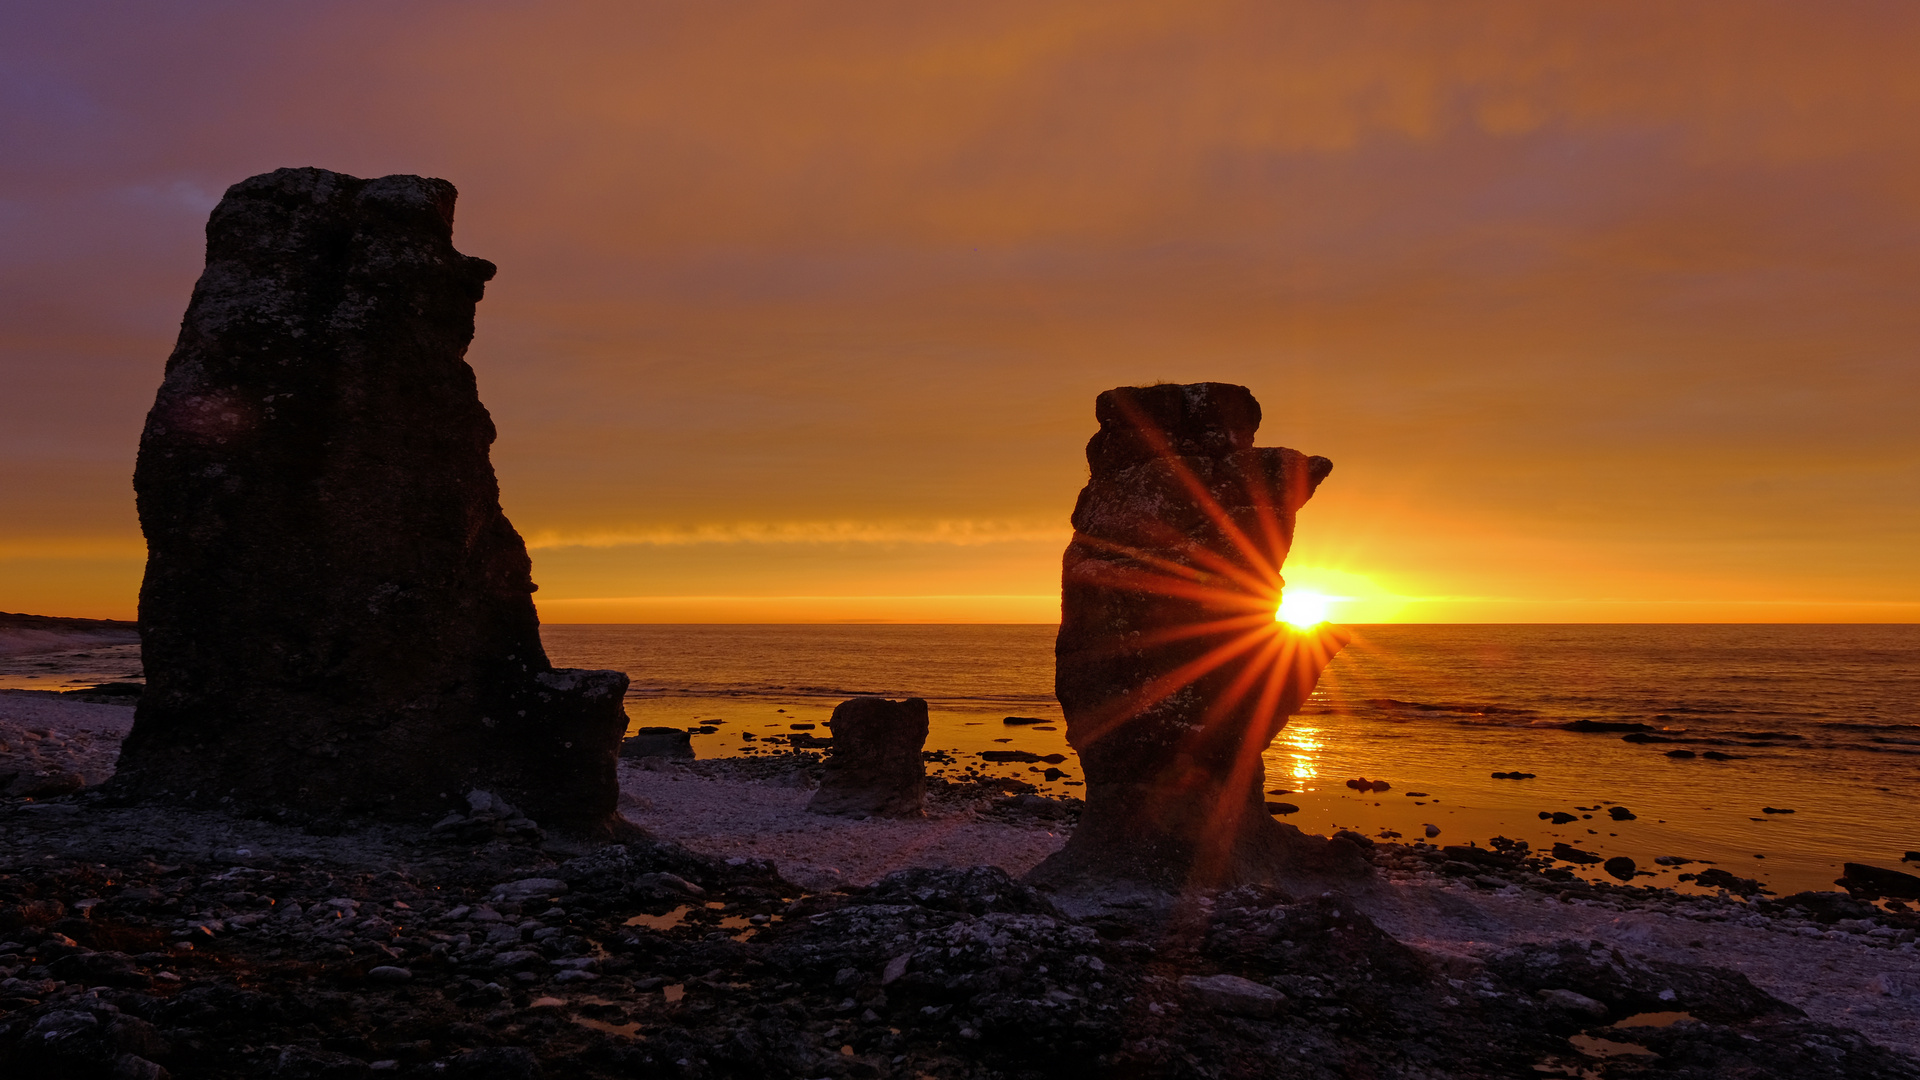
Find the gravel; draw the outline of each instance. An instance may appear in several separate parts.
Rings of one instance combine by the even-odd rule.
[[[1253,889],[1197,900],[1173,925],[1155,930],[1070,920],[1013,880],[1061,844],[1078,813],[1072,804],[1024,801],[1004,783],[935,786],[926,819],[850,821],[805,813],[816,757],[799,752],[784,760],[621,766],[623,812],[658,840],[604,848],[524,831],[480,837],[400,824],[360,824],[334,836],[207,812],[107,806],[92,794],[0,802],[0,946],[0,1057],[66,1046],[59,1067],[169,1068],[177,1075],[627,1075],[669,1068],[699,1076],[1267,1075],[1279,1061],[1306,1077],[1356,1071],[1394,1077],[1584,1075],[1920,1077],[1920,998],[1919,915],[1869,906],[1834,892],[1795,897],[1704,895],[1567,879],[1542,856],[1380,843],[1369,851],[1379,879],[1348,896],[1293,897]],[[0,733],[40,731],[33,753],[96,777],[128,724],[131,709],[30,695],[0,695]],[[1662,1056],[1595,1056],[1578,1048],[1625,1043]],[[1657,1029],[1630,1026],[1640,1014],[1686,1016]]]

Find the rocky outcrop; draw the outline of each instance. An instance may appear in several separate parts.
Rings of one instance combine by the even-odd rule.
[[[927,702],[917,697],[894,702],[880,697],[859,697],[838,704],[829,722],[833,735],[831,752],[826,761],[821,785],[807,806],[811,812],[853,816],[916,817],[923,815],[927,784],[922,750],[929,730]]]
[[[476,787],[507,798],[545,826],[617,831],[615,760],[625,725],[623,673],[552,669],[540,642],[526,547],[501,510],[488,450],[496,434],[464,355],[492,263],[458,253],[451,241],[455,189],[447,181],[402,175],[365,180],[317,169],[284,169],[233,185],[209,219],[207,259],[142,437],[134,487],[150,555],[139,606],[147,685],[113,785],[119,794],[314,817],[371,813],[436,818],[463,807]]]
[[[1056,646],[1056,690],[1087,781],[1085,816],[1064,849],[1034,870],[1030,880],[1057,891],[1112,895],[1118,883],[1131,882],[1159,891],[1365,874],[1365,862],[1351,843],[1308,836],[1270,819],[1263,800],[1261,753],[1308,695],[1344,638],[1330,628],[1297,631],[1275,618],[1296,513],[1331,470],[1330,461],[1288,449],[1253,446],[1261,408],[1245,387],[1218,383],[1110,389],[1095,404],[1099,429],[1086,448],[1092,473],[1072,516],[1075,534],[1062,563],[1062,622]]]

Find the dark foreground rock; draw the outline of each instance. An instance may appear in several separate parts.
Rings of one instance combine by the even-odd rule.
[[[1296,514],[1333,466],[1290,449],[1254,447],[1261,409],[1247,388],[1220,382],[1109,389],[1095,403],[1099,429],[1086,448],[1091,474],[1072,515],[1075,534],[1062,563],[1062,622],[1056,646],[1056,692],[1086,775],[1086,812],[1065,848],[1033,871],[1032,881],[1065,894],[1104,895],[1116,883],[1169,893],[1192,887],[1332,879],[1364,874],[1365,866],[1353,845],[1307,837],[1270,819],[1262,790],[1261,754],[1308,694],[1344,639],[1329,629],[1300,632],[1274,618]]]
[[[1162,921],[1069,918],[1043,894],[992,868],[907,870],[863,889],[807,894],[758,861],[710,859],[669,844],[640,842],[564,851],[508,842],[450,846],[396,826],[307,841],[249,825],[249,835],[286,853],[197,856],[237,827],[219,815],[179,812],[159,827],[149,811],[106,809],[80,799],[61,812],[0,807],[0,833],[12,842],[0,864],[0,1075],[28,1077],[482,1077],[999,1078],[1484,1077],[1546,1076],[1892,1080],[1920,1075],[1920,1063],[1806,1018],[1729,971],[1668,963],[1577,940],[1525,946],[1467,966],[1394,941],[1338,894],[1305,897],[1251,886],[1194,899]],[[1646,1013],[1690,1016],[1663,1029],[1640,1026]]]
[[[927,784],[923,750],[929,727],[927,702],[917,697],[894,702],[880,697],[859,697],[838,704],[828,724],[834,734],[819,789],[807,806],[814,813],[857,816],[918,817],[924,812]]]
[[[147,683],[112,786],[123,796],[313,817],[359,814],[436,818],[459,807],[475,787],[507,797],[544,825],[604,831],[614,827],[616,751],[625,726],[622,673],[553,670],[539,640],[526,547],[502,512],[487,450],[496,434],[464,355],[474,330],[474,309],[495,266],[452,247],[454,188],[445,181],[403,175],[364,180],[316,169],[284,169],[233,185],[209,218],[207,259],[143,434],[134,481],[149,557],[139,608]]]

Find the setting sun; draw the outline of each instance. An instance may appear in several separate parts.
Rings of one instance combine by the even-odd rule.
[[[1306,591],[1289,591],[1284,594],[1275,614],[1275,619],[1304,629],[1327,621],[1334,598],[1319,593]]]

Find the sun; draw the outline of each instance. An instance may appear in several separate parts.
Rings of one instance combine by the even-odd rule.
[[[1284,592],[1275,614],[1275,620],[1305,629],[1327,621],[1334,598],[1316,592],[1289,590]]]

